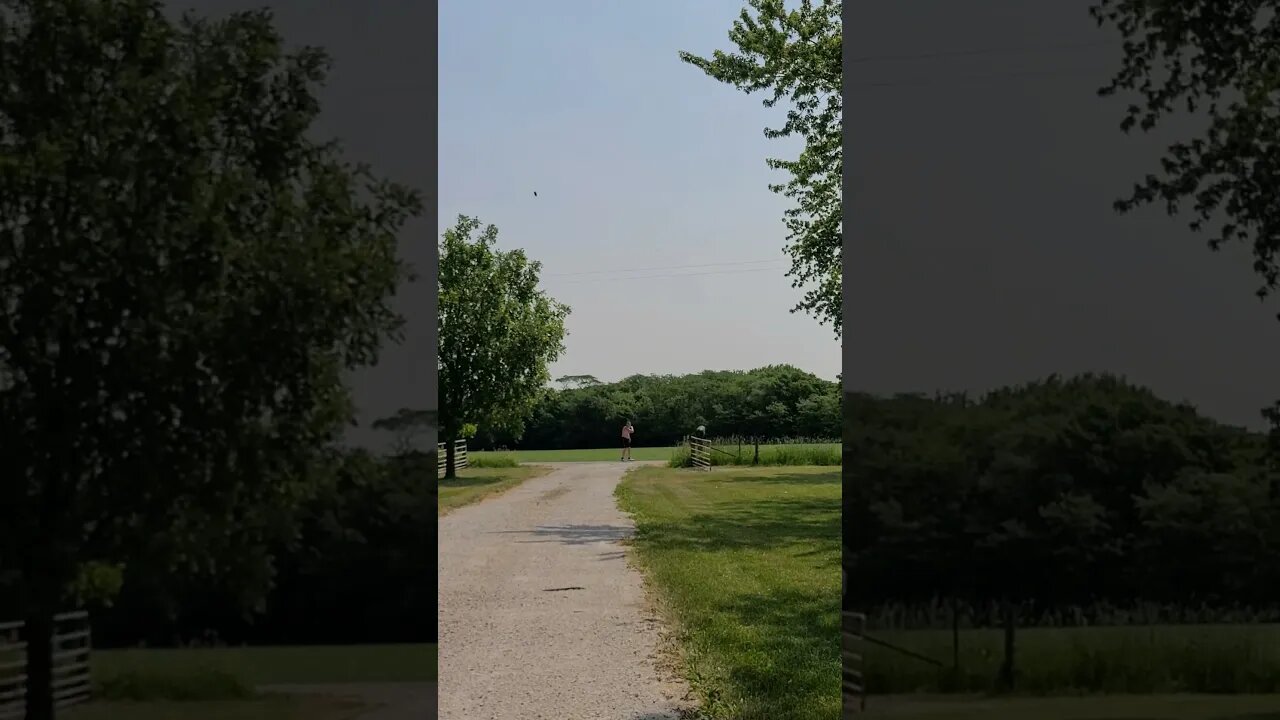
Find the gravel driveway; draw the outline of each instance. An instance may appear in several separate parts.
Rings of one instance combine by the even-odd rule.
[[[675,720],[688,690],[658,667],[659,623],[647,608],[641,575],[628,566],[621,543],[634,529],[628,517],[616,508],[613,492],[625,470],[644,463],[554,463],[552,473],[528,481],[507,493],[454,511],[439,520],[439,719],[444,720]]]

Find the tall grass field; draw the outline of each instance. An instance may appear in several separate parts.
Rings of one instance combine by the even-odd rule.
[[[1067,628],[1025,628],[1017,632],[1016,660],[1018,691],[1030,695],[1189,693],[1280,693],[1280,625],[1169,625]],[[1003,632],[998,629],[967,629],[960,632],[959,670],[953,669],[953,639],[950,630],[868,631],[869,635],[942,662],[940,668],[880,646],[863,644],[865,685],[875,694],[960,692],[990,692],[1003,656]]]
[[[837,467],[842,463],[841,444],[837,442],[808,442],[804,441],[763,443],[758,446],[758,458],[756,454],[757,447],[748,441],[740,443],[731,439],[713,440],[710,458],[712,466],[791,466]],[[673,448],[669,464],[673,467],[690,467],[692,463],[688,445]]]
[[[1120,695],[1041,698],[1037,697],[944,696],[892,696],[872,698],[865,715],[856,716],[868,720],[1280,720],[1280,695],[1204,695],[1170,694],[1166,695]]]

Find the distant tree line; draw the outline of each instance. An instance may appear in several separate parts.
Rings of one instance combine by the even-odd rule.
[[[617,445],[621,423],[629,418],[637,425],[636,445],[655,446],[675,444],[702,425],[712,437],[816,438],[833,440],[840,435],[841,411],[838,384],[790,366],[780,365],[745,371],[709,371],[679,376],[634,376],[606,384],[589,375],[559,377],[560,388],[547,388],[539,397],[522,435],[479,428],[471,443],[472,448],[553,449],[612,447]]]
[[[1048,614],[1106,606],[1274,607],[1280,572],[1280,500],[1267,435],[1225,425],[1114,376],[1086,375],[999,389],[977,400],[962,395],[877,397],[846,393],[843,517],[848,609],[946,602],[970,608],[1000,607],[997,621],[1009,627]]]
[[[1280,490],[1268,456],[1268,435],[1218,423],[1185,404],[1173,404],[1117,377],[1087,375],[1000,389],[976,401],[960,396],[879,398],[856,393],[846,394],[844,533],[855,604],[926,601],[942,596],[974,601],[1013,600],[1045,608],[1105,603],[1271,604],[1280,580]]]

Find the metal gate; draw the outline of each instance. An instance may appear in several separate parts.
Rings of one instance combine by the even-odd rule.
[[[705,470],[710,470],[711,466],[711,443],[709,439],[693,436],[689,436],[689,442],[691,462],[692,467]]]

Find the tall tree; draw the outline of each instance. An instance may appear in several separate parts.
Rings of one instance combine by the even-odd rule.
[[[1172,216],[1190,204],[1189,225],[1196,232],[1207,231],[1212,250],[1235,241],[1251,244],[1254,269],[1262,280],[1255,293],[1264,298],[1274,293],[1280,280],[1280,146],[1275,141],[1280,132],[1280,4],[1272,0],[1189,0],[1175,3],[1146,0],[1099,0],[1089,10],[1099,25],[1116,29],[1125,40],[1121,67],[1099,93],[1106,95],[1128,93],[1137,97],[1124,114],[1121,129],[1151,131],[1169,117],[1184,112],[1207,119],[1204,131],[1169,145],[1158,169],[1137,183],[1129,195],[1116,201],[1117,210],[1126,212],[1147,204],[1162,203]],[[1263,413],[1280,429],[1279,402]]]
[[[709,58],[682,51],[680,57],[713,78],[749,93],[767,91],[764,105],[769,108],[786,99],[791,105],[784,125],[764,132],[771,138],[798,136],[806,142],[803,152],[794,160],[768,159],[769,167],[788,171],[791,179],[770,189],[796,201],[785,213],[791,269],[788,273],[795,287],[807,289],[795,311],[806,311],[841,333],[842,265],[842,45],[841,0],[801,0],[795,9],[787,10],[785,0],[749,0],[728,34],[737,52],[714,51]]]
[[[28,638],[27,718],[47,720],[52,716],[52,621],[89,567],[145,560],[161,573],[225,572],[225,562],[253,565],[246,577],[269,580],[271,537],[289,529],[292,510],[307,491],[309,473],[353,414],[342,379],[347,369],[369,363],[400,323],[389,302],[406,272],[397,259],[397,232],[421,208],[418,195],[342,160],[339,147],[310,138],[328,59],[314,47],[287,52],[267,12],[236,13],[214,23],[189,17],[172,23],[161,0],[3,0],[0,4],[0,437],[0,567],[15,568]]]
[[[498,229],[491,224],[482,228],[479,219],[460,215],[456,224],[443,233],[440,249],[439,284],[439,379],[441,395],[440,432],[446,444],[446,478],[455,477],[454,441],[460,437],[466,424],[488,431],[500,429],[519,435],[551,377],[548,367],[564,351],[565,321],[570,308],[555,301],[538,288],[540,263],[528,259],[523,250],[497,250]]]

